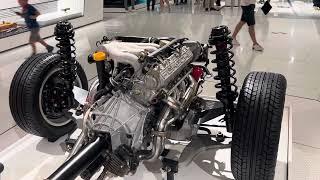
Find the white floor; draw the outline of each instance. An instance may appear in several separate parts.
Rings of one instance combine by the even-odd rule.
[[[5,169],[1,176],[2,179],[7,180],[40,180],[49,176],[58,167],[62,164],[66,157],[66,155],[60,146],[65,137],[61,138],[54,143],[50,143],[45,139],[30,135],[29,134],[0,153],[0,161],[5,165]],[[179,169],[179,173],[174,177],[178,180],[193,180],[197,178],[200,178],[204,180],[234,180],[231,171],[230,158],[231,148],[226,149],[210,149],[199,153],[198,149],[185,150],[183,154],[185,161],[180,162]],[[292,129],[292,125],[290,113],[290,107],[286,107],[284,111],[280,141],[280,146],[278,152],[278,158],[275,177],[274,180],[288,180],[288,166],[291,162],[292,138],[290,133]],[[161,161],[151,163],[144,163],[139,166],[136,174],[122,178],[114,178],[114,180],[158,180],[165,176],[165,173],[161,172]],[[231,141],[227,139],[225,143],[226,145]],[[214,128],[211,132],[215,133]]]
[[[242,46],[234,48],[238,82],[239,87],[249,71],[270,71],[284,74],[288,81],[286,104],[292,108],[293,165],[292,163],[293,174],[290,180],[320,180],[320,133],[319,129],[320,125],[318,112],[320,112],[320,87],[319,83],[320,51],[320,20],[316,19],[270,18],[258,15],[256,29],[258,41],[265,47],[265,51],[261,53],[251,51],[251,43],[246,28],[241,31],[238,38]],[[211,27],[223,24],[233,29],[239,19],[240,10],[235,9],[225,9],[223,13],[217,14],[213,12],[205,13],[198,11],[191,15],[186,5],[186,11],[182,11],[179,6],[174,13],[130,13],[114,18],[106,17],[105,21],[82,28],[76,31],[76,42],[78,58],[85,69],[89,79],[95,76],[94,65],[88,65],[85,61],[87,55],[94,50],[96,40],[101,39],[103,35],[133,35],[156,36],[169,36],[186,37],[203,42],[207,41]],[[12,119],[8,105],[8,94],[11,80],[17,68],[31,52],[29,46],[23,46],[8,52],[0,53],[0,114],[2,118],[0,130],[0,151],[25,135],[16,126]],[[215,92],[213,88],[214,82],[210,81],[205,87],[205,93],[211,96]],[[50,38],[47,42],[54,44],[54,40]],[[39,51],[45,51],[41,47]]]

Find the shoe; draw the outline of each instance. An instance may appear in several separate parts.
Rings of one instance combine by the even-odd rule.
[[[236,46],[240,46],[240,43],[236,40],[238,39],[233,39],[232,42],[233,45]]]
[[[205,11],[209,11],[209,8],[205,8]]]
[[[216,10],[216,9],[212,7],[211,6],[210,11],[215,10]]]
[[[54,50],[54,47],[53,46],[50,46],[46,47],[46,48],[49,54],[50,53]]]
[[[263,51],[264,49],[262,46],[258,44],[254,44],[252,48],[253,50],[258,51]]]

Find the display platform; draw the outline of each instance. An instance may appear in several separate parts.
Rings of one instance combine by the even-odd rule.
[[[57,167],[63,163],[68,154],[63,151],[63,148],[64,141],[66,137],[63,137],[54,143],[50,143],[45,139],[31,135],[27,135],[0,153],[0,160],[4,165],[4,170],[1,176],[2,180],[42,180],[52,173]],[[196,179],[207,180],[232,180],[234,179],[231,172],[230,157],[230,148],[224,149],[217,149],[213,146],[202,146],[209,143],[203,140],[199,141],[196,137],[194,139],[184,150],[180,157],[179,172],[175,177],[178,180],[192,180]],[[278,155],[275,180],[287,180],[289,175],[291,159],[292,139],[291,132],[292,134],[291,108],[286,106],[284,111]],[[135,175],[122,178],[114,178],[114,180],[160,180],[165,178],[165,174],[161,170],[161,161],[151,163],[144,163],[140,165]],[[213,134],[218,131],[223,131],[224,129],[216,129],[210,129]],[[210,124],[218,120],[219,117],[208,122]],[[82,130],[77,130],[74,134],[78,133]]]

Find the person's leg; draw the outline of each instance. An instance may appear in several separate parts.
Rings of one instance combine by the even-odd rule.
[[[256,39],[255,31],[255,27],[256,26],[253,25],[249,26],[249,32],[251,39],[253,43],[253,45],[258,44],[257,40]]]
[[[217,6],[221,6],[221,0],[216,0],[216,4]]]
[[[40,28],[34,28],[36,29],[32,29],[33,35],[33,40],[34,42],[38,42],[44,46],[50,54],[53,50],[54,48],[54,47],[47,44],[40,36]]]
[[[243,26],[246,22],[245,22],[241,20],[236,26],[233,32],[232,37],[234,39],[236,39],[236,37],[239,32]]]
[[[171,10],[171,8],[170,5],[169,0],[165,0],[166,3],[168,7],[170,13]]]
[[[210,2],[210,10],[216,10],[214,6],[215,0],[209,0]]]
[[[135,0],[131,0],[131,5],[133,11],[135,8]]]
[[[155,4],[155,0],[152,0],[152,10],[154,10]]]
[[[31,56],[36,54],[37,52],[36,47],[36,43],[35,45],[36,41],[36,37],[37,39],[36,34],[34,30],[35,29],[30,29],[30,31],[29,44],[31,45],[32,51],[32,52]]]
[[[127,11],[128,9],[128,0],[124,0],[124,6]]]
[[[242,12],[241,20],[240,21],[236,26],[233,32],[232,37],[235,41],[237,36],[237,35],[243,26],[247,21],[247,15],[248,7],[246,6],[241,6]]]
[[[41,38],[36,42],[38,42],[44,46],[47,50],[50,54],[54,49],[54,47],[49,45]]]
[[[248,6],[247,17],[247,23],[249,27],[249,31],[248,29],[252,42],[253,42],[253,45],[258,45],[260,46],[257,41],[255,31],[255,15],[254,13],[255,5],[251,4],[252,5]]]
[[[210,4],[210,0],[204,0],[204,7],[207,12],[209,9]]]
[[[41,38],[38,40],[39,43],[43,45],[43,46],[47,48],[48,47],[50,46]]]
[[[160,0],[160,12],[162,12],[164,7],[164,0]]]
[[[32,48],[32,55],[35,55],[37,53],[36,49],[36,45],[35,42],[29,42]]]
[[[147,9],[149,12],[150,8],[150,1],[152,0],[147,0]]]

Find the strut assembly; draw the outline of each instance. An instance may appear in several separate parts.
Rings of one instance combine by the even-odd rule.
[[[67,21],[62,21],[57,24],[55,28],[55,33],[54,31],[55,38],[58,42],[58,44],[56,45],[59,49],[57,53],[58,53],[61,59],[60,68],[61,66],[60,76],[63,81],[65,86],[63,87],[61,97],[64,100],[60,102],[63,109],[68,109],[74,105],[74,95],[72,91],[77,74],[76,69],[77,71],[77,63],[75,57],[76,57],[75,48],[74,34],[74,29],[72,25]]]
[[[232,43],[232,38],[229,36],[230,32],[227,26],[219,26],[212,29],[210,36],[208,41],[210,46],[215,46],[216,50],[209,53],[216,55],[216,59],[212,60],[212,63],[216,63],[217,67],[212,70],[218,73],[213,79],[221,81],[215,85],[216,88],[221,90],[216,93],[216,98],[223,104],[224,108],[224,112],[225,116],[224,119],[226,122],[227,131],[232,133],[235,111],[234,102],[238,95],[236,83],[237,81],[236,76],[235,78],[236,70],[232,67],[234,67],[235,63],[232,59],[234,54],[231,50],[233,46]]]

